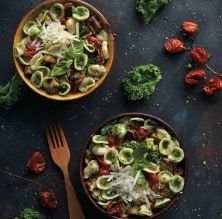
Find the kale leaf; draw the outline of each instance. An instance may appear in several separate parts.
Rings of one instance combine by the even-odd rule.
[[[137,0],[137,6],[136,8],[139,13],[141,13],[144,19],[145,23],[149,23],[155,16],[157,12],[162,6],[167,4],[171,2],[171,0]]]
[[[130,101],[137,101],[142,99],[147,98],[155,91],[156,86],[161,79],[161,73],[159,67],[156,66],[152,64],[147,64],[149,65],[144,65],[136,67],[131,71],[128,73],[128,77],[122,79],[122,81],[124,92],[127,97]]]
[[[20,77],[16,73],[11,79],[5,86],[1,85],[0,86],[0,107],[6,110],[7,110],[11,109],[13,105],[22,100],[27,94],[27,90],[26,86]]]
[[[46,219],[46,217],[39,212],[33,209],[27,208],[25,209],[24,209],[19,217],[15,217],[15,219]]]

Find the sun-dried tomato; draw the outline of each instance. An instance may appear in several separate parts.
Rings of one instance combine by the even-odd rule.
[[[86,37],[87,41],[91,44],[96,48],[101,48],[102,44],[102,42],[97,38],[91,34],[88,34]]]
[[[41,173],[45,168],[45,159],[43,155],[39,152],[36,152],[32,154],[30,158],[29,158],[27,163],[26,166],[28,170],[37,174]]]
[[[34,41],[29,41],[26,46],[23,56],[26,58],[32,59],[31,58],[37,53],[37,49],[35,43],[32,42]]]
[[[203,89],[206,94],[208,95],[212,95],[216,93],[217,91],[222,90],[222,80],[219,78],[215,76],[211,78],[204,87]]]
[[[121,215],[123,214],[124,208],[123,203],[121,202],[115,202],[117,203],[112,203],[108,205],[107,209],[107,213],[110,215],[122,216]]]
[[[99,174],[102,175],[109,175],[110,173],[110,169],[108,169],[104,167],[99,167]]]
[[[150,137],[152,134],[153,133],[143,128],[139,127],[140,128],[132,129],[131,128],[130,132],[132,136],[133,139],[140,142],[141,141],[145,139],[146,137]]]
[[[192,35],[193,35],[198,32],[199,28],[198,24],[193,22],[185,21],[184,21],[182,25],[182,29],[184,33],[191,36]]]
[[[145,171],[144,172],[144,173],[148,180],[149,184],[151,187],[157,184],[158,182],[159,184],[159,178],[158,174],[150,173],[149,173]]]
[[[206,72],[202,69],[194,69],[192,70],[186,74],[184,79],[187,84],[193,85],[197,84],[202,80],[204,80],[206,76]]]
[[[183,42],[181,40],[177,39],[173,38],[175,39],[170,39],[166,41],[164,46],[166,51],[170,53],[181,53],[185,51],[185,47]]]
[[[203,48],[196,48],[191,51],[191,55],[194,61],[198,64],[205,64],[207,63],[209,59],[209,55],[205,49]]]
[[[107,164],[102,160],[103,159],[98,156],[97,157],[97,159],[99,166],[99,174],[102,175],[108,175],[109,174],[111,169],[110,165]]]
[[[49,191],[51,192],[47,191],[43,191],[45,192],[40,192],[39,197],[40,201],[42,205],[43,206],[50,209],[54,209],[57,208],[58,202],[56,196],[53,192]]]
[[[61,24],[64,25],[66,24],[66,17],[64,16],[63,15],[60,19]]]
[[[109,134],[107,140],[108,138],[109,146],[112,147],[118,147],[121,143],[121,139],[119,137],[112,134]]]
[[[71,83],[71,92],[76,92],[78,90],[79,86],[85,77],[84,75],[80,75],[78,78],[74,79]]]

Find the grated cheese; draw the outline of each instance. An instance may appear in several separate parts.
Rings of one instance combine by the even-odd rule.
[[[148,200],[154,200],[157,196],[151,189],[148,183],[144,186],[143,187],[139,186],[136,184],[138,180],[141,173],[141,171],[137,171],[136,175],[134,175],[134,171],[132,167],[129,165],[122,169],[118,172],[111,172],[108,179],[113,187],[116,189],[118,193],[126,203],[134,201],[136,203],[140,204],[142,203],[146,203],[149,207],[150,205],[150,201]]]
[[[48,23],[43,24],[41,34],[40,32],[39,37],[42,41],[42,45],[45,47],[50,47],[50,46],[59,44],[61,49],[60,50],[61,54],[64,54],[70,44],[74,41],[79,41],[76,36],[70,33],[65,30],[65,26],[63,24],[62,26],[60,22],[52,22],[48,24]]]

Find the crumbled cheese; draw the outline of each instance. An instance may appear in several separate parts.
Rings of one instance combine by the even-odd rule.
[[[65,52],[70,44],[74,41],[79,41],[76,36],[70,33],[65,30],[65,26],[63,25],[59,22],[52,22],[48,24],[48,23],[43,24],[42,30],[40,34],[39,33],[39,37],[42,41],[42,45],[47,47],[58,44],[61,46],[61,53]]]

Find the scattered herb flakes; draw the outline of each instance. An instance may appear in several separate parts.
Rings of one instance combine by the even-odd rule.
[[[160,8],[165,5],[171,2],[171,0],[137,0],[137,6],[136,8],[138,12],[142,15],[146,24],[147,24],[153,19]]]

